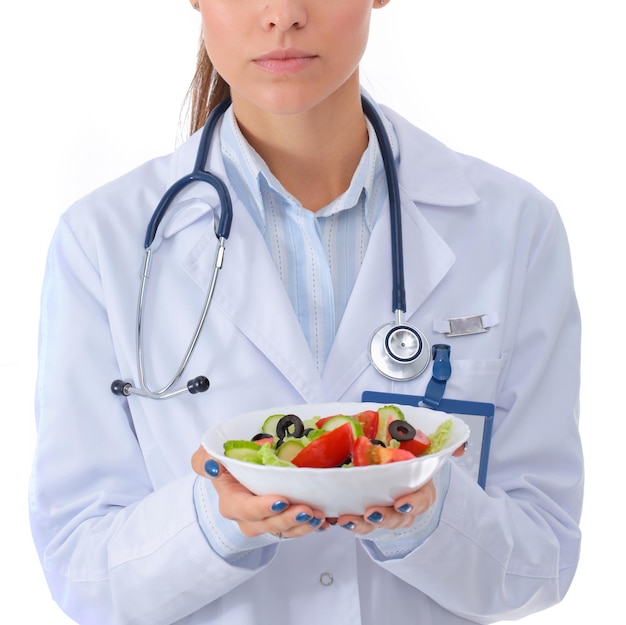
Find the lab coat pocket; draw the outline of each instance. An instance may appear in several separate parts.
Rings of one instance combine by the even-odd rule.
[[[503,355],[500,359],[451,359],[452,372],[446,386],[445,397],[451,399],[495,403],[496,393],[499,379],[507,356]]]

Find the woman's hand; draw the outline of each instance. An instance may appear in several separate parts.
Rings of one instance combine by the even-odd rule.
[[[291,505],[285,497],[269,495],[259,496],[253,494],[234,478],[228,471],[207,453],[201,445],[192,457],[192,468],[202,477],[209,478],[218,495],[220,513],[226,518],[237,522],[242,533],[250,538],[266,533],[272,533],[284,538],[299,537],[328,525],[322,512],[305,505],[299,504]]]
[[[351,515],[342,515],[336,521],[338,525],[360,535],[366,535],[380,528],[392,530],[410,527],[414,522],[416,517],[427,511],[434,503],[436,499],[436,490],[432,480],[414,492],[403,496],[396,500],[393,506],[388,507],[380,506],[374,506],[367,509],[363,516]],[[334,524],[335,519],[331,519],[329,523]]]
[[[201,445],[192,457],[192,468],[200,475],[211,480],[218,494],[220,512],[224,517],[237,522],[243,534],[252,537],[265,533],[271,533],[290,538],[301,536],[318,529],[326,529],[333,525],[338,525],[360,535],[366,535],[380,528],[392,530],[409,527],[414,523],[416,517],[426,512],[436,501],[436,490],[432,479],[415,492],[403,496],[394,502],[393,507],[374,506],[367,509],[363,516],[349,515],[326,519],[323,513],[303,504],[291,505],[285,497],[270,495],[256,496],[241,484],[221,465],[208,454]],[[454,452],[453,456],[462,456],[467,448],[464,444]]]
[[[367,509],[363,516],[349,515],[343,515],[337,519],[329,519],[326,523],[339,525],[359,535],[366,535],[379,528],[383,528],[391,530],[410,527],[418,516],[426,512],[435,502],[437,494],[433,481],[431,480],[418,490],[402,497],[395,501],[392,507],[374,506]],[[467,448],[467,444],[465,443],[452,452],[454,457],[463,456]]]

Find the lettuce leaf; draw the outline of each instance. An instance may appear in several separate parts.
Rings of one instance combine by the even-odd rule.
[[[431,443],[429,447],[425,453],[428,454],[436,453],[443,448],[449,439],[453,424],[452,420],[448,419],[439,425],[433,434],[429,435]]]

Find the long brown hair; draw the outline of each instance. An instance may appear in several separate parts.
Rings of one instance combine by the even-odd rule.
[[[192,134],[203,127],[210,113],[216,106],[230,95],[230,87],[216,71],[208,55],[201,36],[197,55],[196,70],[188,91],[186,100],[189,113],[189,133]]]

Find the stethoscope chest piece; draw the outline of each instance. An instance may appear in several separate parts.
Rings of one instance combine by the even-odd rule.
[[[370,342],[370,360],[375,369],[382,375],[392,380],[401,381],[411,380],[423,373],[428,366],[431,357],[429,344],[424,335],[416,328],[408,324],[395,322],[383,325],[372,335]]]

